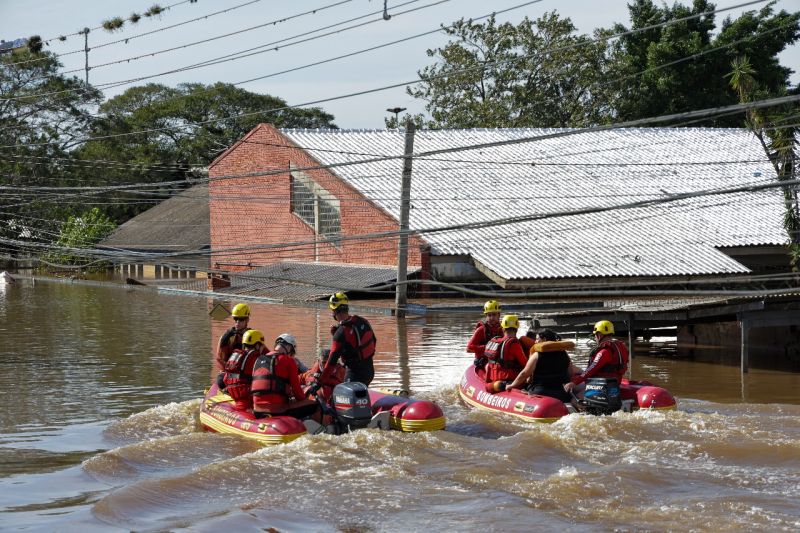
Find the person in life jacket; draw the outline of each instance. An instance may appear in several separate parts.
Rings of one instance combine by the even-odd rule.
[[[533,347],[537,342],[538,332],[542,331],[542,329],[539,320],[533,319],[530,323],[528,329],[525,334],[519,338],[526,356],[530,356]]]
[[[284,415],[303,418],[312,414],[316,411],[317,405],[315,401],[306,400],[300,384],[299,375],[296,360],[290,355],[296,351],[296,338],[287,332],[276,338],[274,350],[259,356],[255,361],[252,374],[251,393],[254,413],[258,416],[275,415]]]
[[[505,336],[492,338],[487,344],[483,353],[487,360],[485,375],[485,381],[490,385],[494,385],[494,389],[486,388],[492,392],[497,392],[505,388],[505,382],[514,380],[527,363],[527,359],[523,353],[523,349],[516,335],[519,327],[519,320],[517,315],[505,315],[500,323]]]
[[[256,359],[267,351],[265,346],[263,333],[257,330],[249,329],[244,333],[242,341],[242,349],[235,349],[225,364],[222,379],[225,390],[235,402],[235,408],[239,410],[246,410],[252,408],[251,389],[252,375]]]
[[[613,323],[607,320],[601,320],[596,323],[593,329],[593,333],[598,344],[591,352],[587,368],[581,373],[573,375],[570,382],[563,386],[568,393],[575,387],[584,383],[588,378],[597,377],[615,378],[621,381],[627,371],[629,359],[629,355],[627,347],[623,342],[613,337],[615,331]]]
[[[500,323],[501,306],[497,301],[493,300],[485,301],[483,313],[486,319],[478,322],[472,335],[467,344],[466,352],[475,354],[475,358],[474,363],[476,367],[481,368],[486,364],[486,359],[484,355],[485,349],[488,342],[495,337],[499,337],[503,335],[503,330]]]
[[[218,345],[216,360],[220,368],[224,368],[226,360],[230,357],[234,350],[242,348],[242,339],[245,332],[250,328],[248,327],[250,314],[250,309],[248,305],[243,303],[236,304],[232,311],[232,315],[235,325],[225,332],[220,339]]]
[[[373,358],[376,348],[376,337],[372,328],[367,320],[356,315],[349,315],[349,300],[344,292],[337,292],[330,297],[328,305],[332,312],[332,317],[338,322],[330,328],[333,335],[329,358],[324,366],[321,378],[307,389],[307,394],[315,394],[322,385],[323,381],[331,379],[341,358],[346,370],[345,381],[356,381],[368,386],[374,378],[374,369]]]
[[[564,384],[569,383],[572,372],[579,372],[566,351],[575,347],[574,342],[562,340],[554,331],[545,329],[538,333],[530,356],[526,365],[516,378],[505,389],[524,388],[533,394],[548,396],[567,402],[571,402],[571,395],[564,388]]]
[[[310,387],[319,381],[321,388],[317,393],[325,402],[329,402],[332,396],[333,388],[344,381],[346,376],[346,368],[338,363],[334,371],[329,378],[322,379],[322,370],[327,362],[330,354],[330,349],[322,349],[313,366],[300,376],[301,386]]]

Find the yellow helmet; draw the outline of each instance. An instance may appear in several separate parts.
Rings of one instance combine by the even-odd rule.
[[[350,304],[347,295],[343,292],[338,292],[334,294],[329,298],[329,308],[332,310],[337,310],[340,306]]]
[[[600,333],[604,335],[613,335],[615,332],[613,323],[607,320],[601,320],[594,325],[593,334]]]
[[[242,343],[244,345],[252,346],[259,342],[264,343],[264,336],[262,332],[254,329],[250,329],[245,332],[243,336]]]
[[[501,308],[499,303],[495,300],[488,300],[484,305],[484,309],[483,314],[495,313],[501,313]]]
[[[235,305],[232,311],[232,316],[235,318],[249,318],[250,314],[250,309],[248,305],[243,303],[238,303],[240,304]]]
[[[504,315],[501,321],[501,325],[502,329],[519,329],[519,321],[518,316],[514,314]]]

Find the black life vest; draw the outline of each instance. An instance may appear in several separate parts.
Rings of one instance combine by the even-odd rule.
[[[629,358],[627,347],[622,341],[612,338],[613,339],[603,341],[595,348],[590,352],[589,361],[603,348],[609,348],[613,356],[613,362],[606,364],[597,371],[596,376],[601,377],[616,377],[626,372]]]
[[[235,350],[242,350],[242,338],[245,332],[251,328],[248,327],[239,332],[234,325],[224,333],[220,341],[220,347],[225,347],[227,346],[231,353]]]
[[[275,375],[275,365],[278,357],[285,354],[270,352],[271,353],[261,355],[256,359],[253,370],[251,389],[252,396],[257,396],[265,394],[279,394],[289,399],[290,382],[288,380]]]
[[[531,384],[549,388],[558,388],[569,381],[568,371],[570,363],[570,358],[566,351],[559,350],[557,351],[551,351],[539,352],[535,370],[531,378]]]
[[[521,369],[522,367],[517,360],[507,361],[505,357],[505,350],[509,343],[518,342],[520,341],[515,337],[493,337],[486,345],[484,353],[490,364],[499,364],[501,367],[511,369]]]

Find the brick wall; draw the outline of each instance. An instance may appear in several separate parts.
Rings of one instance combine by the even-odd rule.
[[[325,242],[314,245],[314,229],[290,211],[290,162],[295,167],[311,167],[319,164],[300,148],[296,148],[271,125],[261,124],[216,160],[209,168],[209,177],[214,178],[273,171],[285,171],[278,174],[242,177],[210,181],[209,188],[211,249],[211,263],[213,267],[231,270],[241,270],[287,260],[318,261],[340,263],[382,265],[396,265],[398,237],[344,241],[337,246]],[[341,211],[341,231],[343,237],[398,230],[399,223],[326,169],[303,171],[313,180],[339,199]],[[421,239],[412,236],[409,240],[408,266],[415,267],[422,266]]]

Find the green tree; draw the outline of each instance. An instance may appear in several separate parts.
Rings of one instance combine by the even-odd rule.
[[[427,102],[426,107],[431,116],[430,126],[439,128],[500,127],[558,127],[581,126],[603,122],[608,119],[611,93],[601,83],[607,70],[606,46],[602,38],[604,33],[597,33],[597,42],[585,35],[576,35],[576,29],[570,20],[552,11],[533,21],[526,18],[516,26],[509,23],[497,24],[493,16],[482,25],[463,18],[444,31],[455,38],[443,47],[426,52],[437,61],[418,73],[423,83],[407,89],[408,93]]]
[[[83,254],[79,250],[90,248],[107,236],[116,228],[116,224],[107,217],[99,208],[95,207],[77,216],[70,216],[62,228],[58,239],[55,244],[58,248],[45,256],[45,260],[55,265],[70,265],[82,267],[86,267],[90,270],[98,270],[106,267],[108,263],[96,261],[91,254]]]
[[[776,172],[779,182],[797,179],[798,139],[800,128],[796,126],[796,117],[800,106],[791,105],[785,107],[769,109],[753,109],[747,112],[745,123],[760,141]],[[743,103],[767,97],[769,92],[756,81],[757,70],[745,56],[736,59],[731,63],[732,70],[729,75],[731,87],[736,91],[739,99]],[[784,226],[789,237],[788,243],[791,265],[794,271],[800,270],[800,204],[796,187],[783,186],[784,202]],[[784,93],[800,94],[800,87],[790,91]]]
[[[780,65],[777,55],[800,38],[800,13],[775,12],[771,3],[759,11],[746,12],[736,19],[726,18],[717,34],[714,14],[709,14],[623,36],[614,42],[610,53],[613,67],[609,78],[620,80],[615,85],[619,95],[616,104],[617,119],[623,121],[734,104],[739,100],[726,79],[733,58],[746,55],[752,59],[753,75],[766,94],[779,94],[788,87],[791,70]],[[621,33],[712,11],[716,6],[706,0],[694,0],[690,8],[680,4],[656,6],[652,0],[637,0],[629,4],[630,28],[618,23],[613,29],[613,33]],[[705,124],[717,126],[740,126],[741,119],[738,115],[707,120]]]
[[[49,53],[21,49],[13,53],[0,55],[0,153],[0,186],[6,187],[0,193],[0,250],[13,255],[23,252],[29,243],[50,242],[59,234],[60,222],[66,220],[75,204],[68,202],[52,202],[47,192],[31,190],[32,187],[56,187],[73,184],[69,172],[71,159],[70,150],[91,124],[90,108],[100,102],[100,93],[76,77],[68,78],[58,73],[61,64]]]

